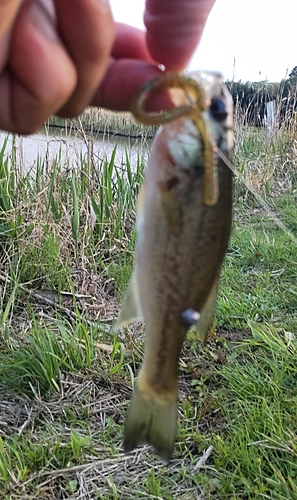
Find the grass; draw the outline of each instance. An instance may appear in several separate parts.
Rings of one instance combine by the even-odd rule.
[[[180,366],[180,390],[177,439],[174,457],[169,467],[164,467],[148,447],[140,448],[127,456],[122,453],[121,444],[125,414],[131,397],[133,381],[143,357],[143,328],[137,325],[119,335],[112,334],[111,329],[131,273],[135,240],[135,202],[142,179],[144,165],[140,157],[132,165],[128,153],[123,155],[121,165],[117,165],[115,149],[109,158],[91,157],[73,164],[61,165],[58,158],[46,164],[40,159],[34,172],[21,177],[13,156],[8,155],[5,143],[0,153],[0,243],[2,256],[0,271],[0,498],[4,500],[47,499],[142,499],[186,500],[214,498],[220,500],[297,499],[297,325],[296,246],[287,232],[296,233],[296,206],[295,137],[282,129],[269,138],[264,130],[249,129],[237,122],[235,148],[235,165],[245,182],[235,181],[233,231],[222,274],[215,325],[205,349],[190,331],[183,350]],[[270,217],[259,198],[272,209],[288,230],[281,229]],[[252,196],[246,185],[251,186],[258,196]]]

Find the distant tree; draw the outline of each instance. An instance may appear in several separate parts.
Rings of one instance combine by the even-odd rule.
[[[297,77],[297,66],[295,66],[292,70],[289,75],[289,79]]]
[[[265,116],[267,113],[266,106],[269,101],[275,101],[276,105],[276,110],[280,123],[284,124],[289,122],[294,113],[297,113],[297,65],[291,72],[288,78],[284,79],[280,82],[273,82],[263,81],[257,82],[227,81],[226,84],[230,91],[233,99],[235,113],[239,114],[246,125],[261,126],[265,123]]]

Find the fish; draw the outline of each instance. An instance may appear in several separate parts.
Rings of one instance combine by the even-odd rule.
[[[115,326],[115,331],[139,320],[145,321],[145,345],[143,362],[135,382],[133,396],[126,416],[123,445],[127,453],[142,444],[150,444],[165,463],[169,462],[173,454],[177,427],[178,379],[179,358],[188,328],[194,326],[204,343],[214,316],[221,267],[227,249],[232,223],[232,173],[218,154],[218,148],[230,161],[233,142],[232,117],[232,99],[218,72],[196,72],[188,76],[171,74],[142,88],[134,104],[134,115],[145,123],[165,123],[158,131],[153,141],[143,184],[139,195],[136,225],[137,237],[133,272],[124,302]],[[174,90],[176,86],[179,92],[176,107],[159,115],[150,115],[145,109],[147,98],[164,89]]]

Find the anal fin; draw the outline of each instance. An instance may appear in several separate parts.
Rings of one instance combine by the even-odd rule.
[[[199,336],[203,342],[206,342],[209,328],[210,328],[213,319],[216,306],[217,295],[219,278],[217,278],[214,283],[212,288],[202,309],[200,312],[200,317],[195,326],[195,328],[198,332]]]

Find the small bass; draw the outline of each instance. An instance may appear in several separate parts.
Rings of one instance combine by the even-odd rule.
[[[146,443],[152,445],[163,460],[168,463],[172,455],[175,441],[177,418],[178,370],[180,352],[189,326],[195,326],[203,341],[207,340],[207,334],[213,319],[216,301],[220,270],[226,251],[230,233],[232,214],[232,173],[218,154],[218,148],[230,160],[233,142],[232,119],[232,99],[219,73],[197,72],[189,76],[169,73],[145,84],[135,97],[132,113],[143,123],[165,123],[158,132],[153,142],[144,182],[139,197],[137,217],[137,239],[134,268],[129,287],[115,329],[119,329],[136,320],[144,320],[146,332],[144,360],[136,381],[132,399],[125,423],[124,450],[129,451],[138,445]],[[149,98],[164,89],[179,90],[174,98],[177,104],[175,108],[155,115],[145,112],[145,104]]]

